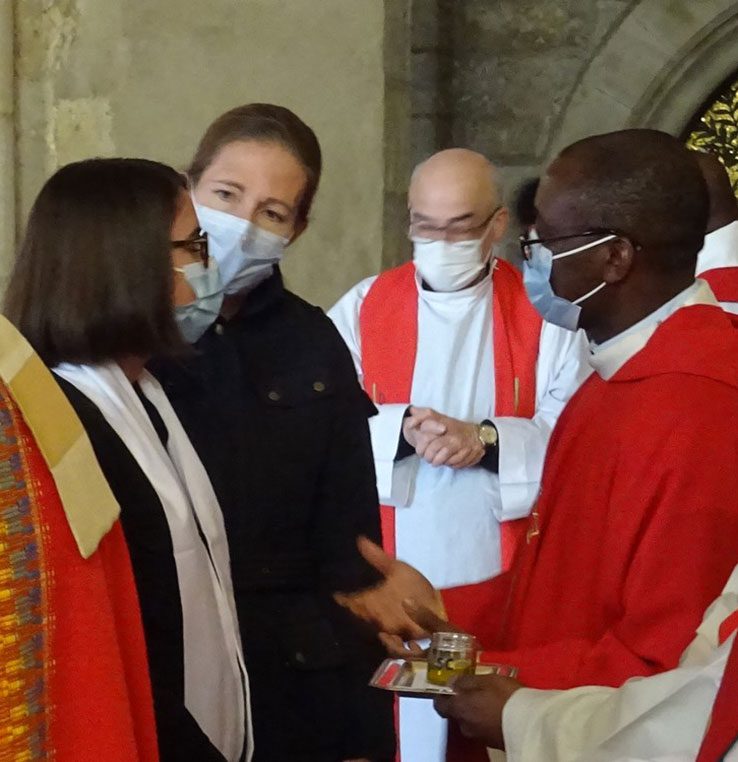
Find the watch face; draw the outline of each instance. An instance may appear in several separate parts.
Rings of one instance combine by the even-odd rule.
[[[487,446],[491,446],[496,444],[498,439],[498,434],[496,428],[487,424],[481,424],[479,430],[481,441]]]

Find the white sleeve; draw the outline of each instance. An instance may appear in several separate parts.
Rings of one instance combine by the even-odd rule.
[[[409,505],[412,501],[416,473],[419,463],[418,456],[412,455],[400,461],[395,461],[407,404],[379,404],[375,402],[378,412],[369,422],[379,497],[382,503],[400,507]],[[361,305],[377,276],[365,279],[343,296],[327,313],[337,327],[351,354],[360,383],[363,387],[363,375],[360,328],[359,323]]]
[[[721,594],[707,609],[693,641],[685,651],[678,668],[656,676],[629,680],[620,689],[592,686],[563,691],[518,690],[506,705],[503,714],[503,728],[508,762],[536,762],[542,758],[550,762],[590,762],[681,761],[695,759],[729,654],[733,637],[719,645],[719,627],[738,607],[738,568],[736,566]]]
[[[618,689],[598,686],[591,686],[562,691],[518,690],[509,700],[503,712],[503,730],[508,762],[537,762],[544,759],[548,762],[611,762],[615,760],[695,759],[702,740],[730,650],[731,639],[710,654],[710,658],[700,665],[681,667],[652,677],[631,679]]]
[[[589,350],[583,331],[573,333],[544,322],[542,329],[536,375],[536,413],[532,419],[516,417],[499,417],[494,419],[499,438],[499,479],[501,500],[495,514],[499,521],[515,520],[528,515],[538,494],[543,463],[550,435],[558,417],[568,401],[592,371],[588,362]]]

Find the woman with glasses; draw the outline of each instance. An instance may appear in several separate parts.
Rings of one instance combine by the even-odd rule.
[[[374,635],[360,629],[332,599],[335,591],[355,591],[375,583],[376,576],[356,551],[357,535],[379,540],[378,504],[367,421],[375,409],[358,385],[352,362],[338,333],[323,312],[285,289],[279,267],[286,249],[305,232],[321,172],[321,151],[314,132],[287,108],[265,104],[253,104],[234,109],[215,120],[202,137],[188,172],[200,224],[207,234],[224,283],[225,298],[218,317],[200,314],[199,338],[190,357],[157,365],[155,371],[207,469],[224,513],[242,638],[251,683],[256,759],[262,762],[336,762],[359,759],[386,760],[394,757],[391,699],[366,686],[383,655]]]
[[[163,391],[143,367],[152,356],[170,356],[189,351],[175,320],[175,309],[185,329],[199,311],[218,310],[222,297],[183,177],[165,165],[140,160],[110,159],[75,163],[58,171],[44,186],[31,212],[25,238],[8,289],[6,312],[53,371],[86,429],[103,471],[119,504],[140,604],[153,693],[160,759],[175,762],[236,762],[250,758],[247,681],[243,665],[230,578],[228,550],[219,506],[204,470]]]

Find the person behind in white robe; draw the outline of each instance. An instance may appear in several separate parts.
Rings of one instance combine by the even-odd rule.
[[[725,168],[715,154],[695,152],[696,158],[707,184],[710,202],[709,220],[704,245],[698,256],[696,274],[709,283],[722,307],[728,312],[738,315],[738,203]]]
[[[394,548],[396,555],[422,572],[438,589],[445,590],[487,582],[502,571],[501,523],[528,516],[536,496],[549,435],[560,412],[587,375],[586,346],[582,336],[543,322],[536,335],[539,345],[535,373],[535,409],[533,417],[496,416],[496,364],[494,334],[506,326],[493,324],[493,272],[496,264],[495,248],[505,234],[509,219],[495,169],[484,156],[466,149],[450,149],[437,153],[414,169],[409,191],[410,228],[417,295],[417,350],[409,399],[386,405],[377,389],[366,388],[362,340],[362,307],[378,278],[369,277],[354,287],[328,312],[351,351],[358,375],[380,412],[370,423],[380,502],[394,507]],[[400,699],[400,745],[402,762],[433,762],[445,758],[446,724],[435,716],[429,701]],[[409,327],[397,324],[398,333]]]

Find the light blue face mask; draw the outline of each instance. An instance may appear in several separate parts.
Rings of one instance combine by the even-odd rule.
[[[553,261],[589,250],[618,237],[613,234],[608,234],[592,242],[568,251],[555,254],[541,243],[530,243],[531,255],[523,264],[524,285],[529,299],[544,320],[573,332],[578,329],[582,303],[607,285],[603,282],[587,293],[572,302],[556,295],[551,286],[550,281]],[[530,234],[533,239],[537,235],[533,229]]]
[[[194,344],[216,320],[220,312],[224,296],[224,292],[217,263],[211,256],[207,268],[200,262],[191,263],[175,270],[182,273],[195,294],[195,300],[187,304],[175,306],[175,316],[180,330],[187,343]]]
[[[249,221],[224,212],[204,206],[196,202],[193,195],[193,201],[201,228],[208,233],[209,249],[219,266],[225,291],[228,295],[245,292],[254,288],[272,275],[274,266],[280,263],[289,240],[261,228]]]

